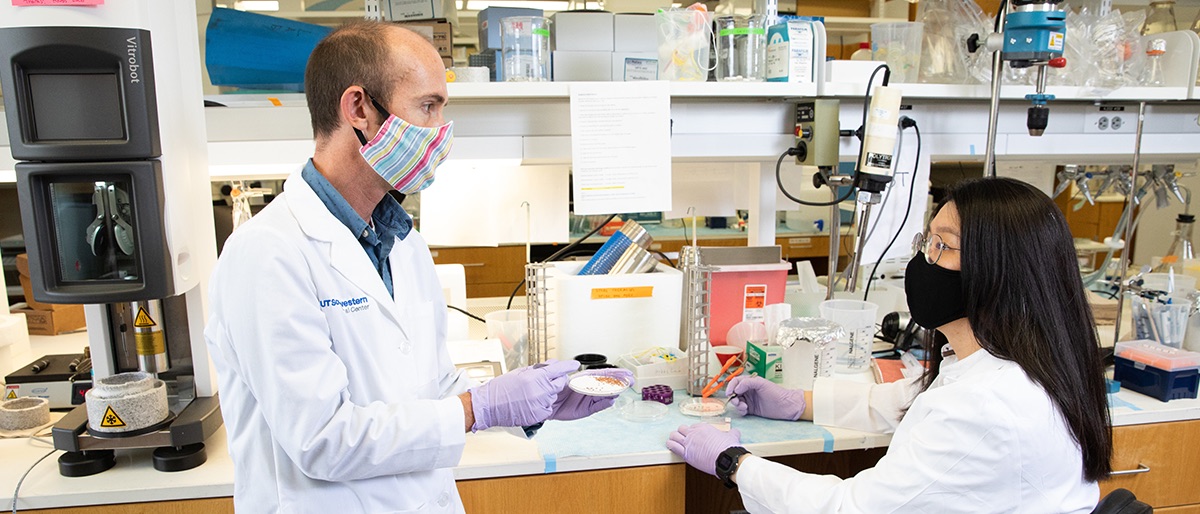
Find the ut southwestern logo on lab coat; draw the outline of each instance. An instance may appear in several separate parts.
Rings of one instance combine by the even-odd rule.
[[[362,297],[347,299],[327,299],[319,300],[319,305],[322,309],[330,307],[338,307],[347,313],[351,313],[366,310],[370,308],[369,297]]]

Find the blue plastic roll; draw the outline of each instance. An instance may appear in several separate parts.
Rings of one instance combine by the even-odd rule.
[[[304,75],[308,57],[319,41],[330,32],[331,28],[258,14],[222,8],[214,8],[206,30],[206,65],[211,81],[214,85],[256,89],[267,89],[303,92]]]

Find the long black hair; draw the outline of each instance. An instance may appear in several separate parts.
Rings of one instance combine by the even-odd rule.
[[[1004,177],[965,181],[952,188],[937,209],[953,202],[961,222],[961,266],[967,319],[981,347],[993,355],[1017,363],[1031,379],[1047,392],[1066,422],[1083,455],[1083,476],[1090,481],[1099,481],[1111,473],[1111,425],[1095,323],[1083,287],[1070,230],[1061,211],[1046,194],[1024,182]],[[938,371],[937,358],[922,382],[927,388]],[[937,345],[929,337],[927,350],[936,357]]]

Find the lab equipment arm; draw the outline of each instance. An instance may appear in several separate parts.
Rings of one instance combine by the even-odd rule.
[[[812,394],[811,416],[815,424],[876,433],[891,433],[895,431],[904,412],[920,391],[920,377],[915,377],[882,384],[871,384],[837,379],[821,378],[816,381]]]
[[[222,394],[246,391],[235,403],[246,417],[262,416],[276,443],[303,474],[316,480],[345,481],[450,467],[458,464],[464,445],[464,407],[457,397],[384,402],[357,403],[350,393],[349,369],[334,350],[327,318],[319,306],[317,287],[303,251],[273,229],[247,224],[226,243],[225,252],[254,258],[224,259],[219,264],[211,285],[213,317],[206,331],[217,369],[239,383]]]
[[[1006,511],[1019,500],[1012,497],[1022,479],[1019,464],[1021,451],[1010,420],[996,419],[986,406],[965,407],[960,403],[953,408],[930,412],[914,407],[905,423],[906,437],[894,439],[887,453],[876,466],[846,480],[834,476],[809,474],[757,457],[746,457],[734,478],[749,512],[799,513],[824,512],[853,513],[913,512],[967,513]]]

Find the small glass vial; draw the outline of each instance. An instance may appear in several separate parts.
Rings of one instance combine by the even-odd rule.
[[[1175,11],[1176,0],[1152,0],[1149,6],[1147,16],[1142,28],[1141,35],[1147,35],[1177,31],[1177,26]]]
[[[1141,80],[1142,86],[1162,86],[1165,84],[1163,68],[1161,60],[1166,51],[1166,42],[1162,39],[1154,39],[1150,41],[1149,46],[1146,52],[1147,60]]]

